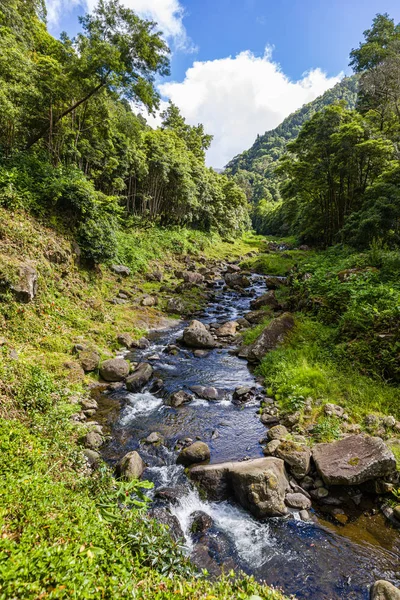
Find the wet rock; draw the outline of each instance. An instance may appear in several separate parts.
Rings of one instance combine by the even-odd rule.
[[[213,519],[206,513],[202,511],[196,511],[189,516],[192,522],[190,528],[191,533],[196,534],[203,534],[213,526]]]
[[[197,349],[199,350],[195,350],[193,353],[196,358],[204,358],[209,355],[209,351],[203,350]]]
[[[194,464],[199,463],[206,461],[210,459],[210,451],[208,446],[205,442],[197,441],[182,450],[179,454],[177,458],[177,464],[181,464],[187,466]]]
[[[82,367],[85,372],[93,372],[98,368],[100,360],[100,355],[94,351],[84,350],[79,353],[79,357],[80,363]]]
[[[17,282],[10,286],[16,299],[25,303],[31,302],[35,297],[37,293],[37,280],[38,278],[36,270],[31,266],[27,264],[20,264],[18,270],[18,278]]]
[[[230,475],[234,491],[235,497],[243,507],[247,509],[257,518],[261,519],[272,516],[278,516],[286,514],[287,510],[284,501],[286,492],[289,488],[289,482],[286,475],[283,461],[272,457],[267,457],[234,464],[230,469]]]
[[[221,392],[215,388],[210,386],[210,387],[203,386],[199,385],[194,385],[196,386],[191,386],[191,391],[192,391],[199,397],[206,400],[216,400],[221,396]]]
[[[339,418],[343,416],[344,414],[344,409],[340,406],[331,403],[327,403],[324,407],[324,411],[325,415],[330,416],[335,416]]]
[[[141,301],[141,305],[145,307],[152,307],[157,305],[158,303],[158,299],[154,296],[146,295]]]
[[[168,404],[173,407],[176,408],[184,404],[186,404],[192,401],[194,399],[191,395],[186,392],[182,390],[180,390],[180,391],[172,393],[169,398],[168,400]]]
[[[121,459],[117,465],[116,470],[118,476],[128,481],[140,478],[145,468],[145,464],[140,456],[137,451],[133,451],[128,453]]]
[[[267,435],[269,440],[282,440],[286,438],[286,437],[289,433],[285,426],[281,425],[277,425],[268,430]]]
[[[161,379],[156,379],[151,385],[149,391],[151,392],[149,393],[155,394],[160,393],[164,386],[164,381]]]
[[[180,525],[179,521],[176,516],[172,515],[167,509],[163,508],[154,508],[148,512],[149,517],[154,519],[167,527],[171,536],[174,541],[178,541],[184,539],[184,535]]]
[[[140,392],[143,388],[150,380],[153,374],[153,369],[151,365],[147,363],[140,363],[137,367],[135,371],[126,379],[126,386],[128,390],[133,393]]]
[[[167,312],[171,314],[181,314],[185,312],[185,306],[183,302],[180,299],[176,298],[172,298],[168,300],[167,307]]]
[[[316,444],[313,449],[313,458],[319,473],[326,484],[331,485],[356,485],[372,479],[380,478],[395,472],[396,468],[396,462],[393,454],[380,438],[358,435],[351,435],[337,442]]]
[[[255,395],[255,391],[248,387],[243,386],[245,387],[236,388],[233,394],[233,401],[240,404],[243,403],[248,402],[254,399]]]
[[[180,350],[179,346],[178,346],[174,344],[170,344],[165,348],[164,352],[170,355],[175,355],[175,356],[179,354]]]
[[[371,588],[370,592],[370,596],[371,600],[400,600],[400,590],[393,585],[389,582],[384,580],[377,580]]]
[[[266,412],[263,412],[260,417],[260,420],[264,425],[269,426],[274,425],[279,423],[279,417],[276,415],[272,415]]]
[[[198,348],[202,349],[213,348],[216,346],[216,342],[210,333],[206,328],[204,324],[197,320],[193,320],[190,324],[184,331],[183,336],[183,340],[184,344],[190,347]]]
[[[159,499],[174,505],[179,504],[180,499],[187,494],[188,488],[183,485],[172,487],[162,487],[157,489],[154,494],[155,498]]]
[[[226,283],[229,287],[235,287],[244,288],[249,287],[251,283],[249,278],[244,274],[240,273],[227,273],[224,278]]]
[[[329,491],[325,488],[324,487],[320,487],[318,488],[310,491],[310,495],[314,498],[318,500],[320,499],[325,498],[329,495]]]
[[[128,376],[130,368],[129,362],[121,358],[117,358],[104,361],[100,366],[100,374],[102,378],[106,381],[111,382],[116,382],[124,380]]]
[[[257,362],[262,360],[266,353],[274,349],[283,342],[288,332],[294,328],[294,317],[289,313],[285,313],[279,317],[272,320],[253,344],[249,346],[248,360],[251,362]]]
[[[304,495],[300,493],[287,493],[285,499],[286,504],[291,508],[297,509],[304,510],[311,508],[311,501]]]
[[[98,433],[94,431],[89,431],[86,435],[84,439],[84,443],[85,447],[91,450],[95,450],[95,451],[102,446],[103,442],[103,437]]]
[[[308,511],[306,510],[301,510],[299,513],[301,520],[307,522],[311,520],[311,517]]]
[[[276,298],[274,290],[271,290],[254,300],[250,302],[250,307],[254,310],[258,310],[264,307],[268,307],[273,310],[277,310],[281,309],[281,305]]]
[[[129,276],[131,272],[129,268],[127,266],[121,265],[115,265],[115,264],[110,267],[113,272],[123,277],[127,277]]]
[[[298,478],[302,478],[307,475],[310,469],[311,452],[310,448],[302,444],[295,443],[291,441],[282,441],[276,451],[276,455],[282,459],[289,467],[294,477]]]
[[[134,341],[130,334],[126,332],[123,333],[119,334],[118,334],[117,338],[118,344],[128,349],[132,347]]]
[[[225,500],[233,494],[230,483],[229,470],[234,463],[227,462],[218,464],[195,466],[191,468],[189,473],[190,479],[198,484],[209,500],[217,501],[221,500]]]
[[[219,327],[214,334],[218,337],[233,337],[236,335],[237,331],[238,323],[235,321],[231,321],[233,322],[228,322]]]
[[[143,337],[138,340],[139,341],[134,342],[133,346],[138,348],[141,349],[147,349],[151,346],[151,342],[145,337]]]
[[[143,441],[148,444],[163,444],[164,442],[164,438],[161,433],[157,432],[151,432]]]

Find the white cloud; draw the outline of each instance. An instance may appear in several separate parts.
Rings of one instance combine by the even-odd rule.
[[[208,164],[217,167],[222,167],[235,155],[250,147],[256,136],[276,127],[284,118],[304,104],[311,101],[337,83],[343,75],[328,77],[318,68],[307,73],[298,81],[291,81],[281,70],[278,64],[272,61],[271,50],[267,48],[263,57],[257,57],[249,51],[240,52],[237,56],[203,62],[196,62],[188,69],[183,82],[166,82],[159,87],[163,96],[170,99],[177,105],[188,122],[193,125],[203,123],[207,132],[214,135],[214,140],[208,154]]]
[[[179,0],[122,0],[122,3],[129,8],[133,9],[140,17],[154,21],[158,24],[158,29],[162,31],[164,35],[169,41],[173,41],[175,48],[192,51],[193,49],[183,24],[184,10]],[[74,6],[78,5],[82,6],[87,10],[92,11],[96,6],[99,0],[46,0],[49,24],[53,25],[58,24],[62,15],[64,14]]]

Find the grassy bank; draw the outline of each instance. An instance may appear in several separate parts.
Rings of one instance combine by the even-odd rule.
[[[265,356],[258,370],[264,378],[268,391],[278,399],[282,410],[287,413],[302,412],[302,427],[313,426],[313,437],[319,441],[328,441],[337,438],[342,432],[356,424],[365,429],[365,415],[372,414],[380,417],[391,415],[400,421],[400,359],[400,259],[398,253],[376,244],[368,252],[360,253],[339,247],[324,251],[281,251],[263,254],[249,261],[254,266],[265,265],[264,272],[271,268],[271,274],[289,275],[289,285],[276,291],[276,295],[295,315],[296,325],[294,330],[287,338],[283,346]],[[323,407],[327,402],[341,405],[349,415],[349,422],[341,424],[335,419],[325,416]],[[244,341],[251,344],[273,316],[266,311],[265,321],[245,333]],[[367,430],[387,438],[400,435],[400,430],[375,426]],[[304,410],[308,398],[312,398],[313,408],[312,413],[305,415]]]

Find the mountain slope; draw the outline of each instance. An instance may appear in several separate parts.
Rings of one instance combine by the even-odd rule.
[[[233,176],[245,191],[249,201],[256,203],[262,199],[272,200],[279,200],[279,177],[275,172],[277,162],[285,152],[287,143],[296,138],[303,124],[307,121],[317,112],[325,107],[338,101],[345,101],[349,108],[354,108],[357,97],[358,78],[353,76],[343,80],[310,103],[305,105],[300,109],[290,115],[276,128],[258,136],[252,147],[246,151],[232,159],[225,168],[225,172]]]

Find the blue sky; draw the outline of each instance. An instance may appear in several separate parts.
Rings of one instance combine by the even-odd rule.
[[[219,168],[237,153],[250,146],[256,135],[276,126],[291,112],[322,93],[337,82],[343,74],[350,74],[348,63],[349,51],[361,41],[363,30],[369,27],[376,13],[388,12],[396,21],[400,22],[400,0],[280,0],[121,0],[144,17],[151,18],[159,22],[173,51],[171,63],[171,77],[158,84],[164,99],[170,98],[177,104],[188,121],[194,124],[202,121],[215,138],[208,157],[209,163]],[[72,35],[79,29],[78,15],[93,8],[97,0],[47,0],[50,31],[57,36],[63,30]],[[266,47],[271,49],[265,54]]]

